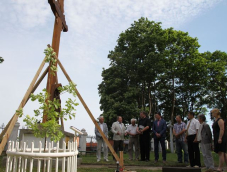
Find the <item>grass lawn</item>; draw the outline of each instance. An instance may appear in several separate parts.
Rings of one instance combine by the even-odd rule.
[[[97,164],[95,154],[86,154],[88,155],[80,156],[82,159],[82,167],[79,166],[78,168],[78,172],[114,172],[116,168],[116,164],[115,161],[112,160],[112,157],[109,153],[109,162],[105,162],[103,159],[99,162]],[[128,154],[124,154],[124,158],[125,166],[129,166],[129,167],[125,169],[129,169],[131,165],[134,171],[141,172],[150,172],[151,170],[141,169],[141,168],[146,167],[162,167],[169,166],[184,167],[187,165],[185,164],[181,164],[177,163],[177,154],[167,153],[167,163],[165,164],[161,163],[163,162],[161,161],[156,164],[154,164],[154,153],[151,153],[150,157],[151,161],[150,162],[130,161],[128,159]],[[1,163],[0,164],[0,172],[5,172],[5,164]],[[217,166],[218,162],[218,156],[215,154],[213,154],[214,159],[215,163],[215,166]],[[153,172],[161,172],[161,170],[152,170]],[[204,165],[203,162],[202,155],[201,158],[202,165]],[[2,157],[0,157],[0,161],[2,162]],[[161,158],[161,153],[160,155],[160,160]],[[201,171],[206,171],[204,170],[203,170]],[[36,171],[35,169],[34,172]],[[86,166],[87,164],[87,168]],[[134,169],[133,167],[134,165]]]
[[[79,167],[78,172],[114,172],[115,169],[105,169],[107,168],[103,169],[105,168],[97,169],[85,169],[87,168],[81,169]],[[150,172],[151,170],[146,170],[145,170],[138,169],[134,171],[138,172]],[[161,170],[157,171],[152,170],[152,171],[153,172],[161,172]]]
[[[159,160],[160,159],[158,163],[154,164],[154,154],[153,151],[150,155],[150,160],[152,160],[148,162],[140,161],[129,161],[128,158],[128,154],[124,154],[124,161],[125,166],[145,166],[162,167],[166,166],[171,167],[184,167],[188,164],[181,163],[181,164],[177,162],[177,154],[171,153],[167,153],[167,160],[165,165],[164,163],[163,165],[161,153],[159,156]],[[114,165],[116,164],[111,155],[109,153],[109,162],[105,162],[103,159],[99,162],[96,162],[96,158],[95,154],[86,154],[88,155],[80,156],[82,159],[82,164],[85,165],[85,164],[89,165],[93,164],[96,165],[100,164],[101,165]],[[218,155],[214,153],[213,152],[214,163],[215,161],[215,166],[217,166],[219,161],[218,159]],[[202,154],[201,155],[201,160],[202,166],[204,166]]]

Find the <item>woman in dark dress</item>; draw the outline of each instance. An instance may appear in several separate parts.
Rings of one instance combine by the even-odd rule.
[[[217,170],[215,171],[223,171],[223,166],[224,162],[227,162],[226,151],[226,144],[227,140],[225,131],[225,127],[223,119],[222,120],[220,116],[221,114],[219,109],[213,109],[211,112],[212,115],[215,119],[215,123],[214,121],[212,128],[213,126],[214,143],[214,152],[218,154],[219,156],[219,166]]]

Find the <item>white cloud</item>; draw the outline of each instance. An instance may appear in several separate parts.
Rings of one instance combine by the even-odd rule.
[[[51,12],[50,8],[47,2],[48,1],[43,1],[43,3],[39,0],[34,0],[30,1],[26,0],[2,0],[0,3],[1,9],[0,14],[0,18],[6,23],[10,23],[23,28],[30,28],[45,24],[49,17]]]

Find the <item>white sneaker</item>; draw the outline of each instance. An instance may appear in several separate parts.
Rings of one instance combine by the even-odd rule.
[[[97,162],[100,162],[100,159],[97,159]]]
[[[201,168],[199,166],[195,165],[194,168]]]
[[[185,167],[189,168],[192,166],[189,165]]]
[[[109,162],[109,160],[107,159],[104,160],[107,162]]]

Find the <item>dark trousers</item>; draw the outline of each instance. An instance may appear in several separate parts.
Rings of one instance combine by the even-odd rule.
[[[189,156],[190,166],[192,167],[196,165],[200,167],[201,167],[200,159],[200,155],[199,144],[198,142],[195,143],[193,142],[196,136],[197,135],[189,135],[187,138],[188,148]]]
[[[165,141],[165,137],[156,138],[158,137],[154,138],[154,142],[155,152],[155,160],[158,161],[159,157],[159,142],[161,144],[162,150],[162,155],[163,161],[166,161],[166,154]]]
[[[119,151],[123,151],[123,140],[114,140],[114,149],[116,153],[117,155]],[[115,160],[115,158],[113,155],[113,160]]]
[[[148,134],[144,135],[140,135],[139,139],[140,145],[141,160],[143,161],[148,160],[150,160],[150,135]]]

